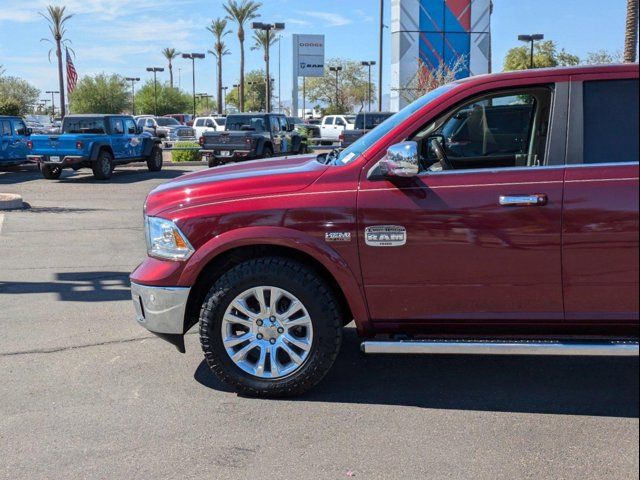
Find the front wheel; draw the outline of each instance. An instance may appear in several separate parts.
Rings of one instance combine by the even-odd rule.
[[[162,151],[158,146],[154,146],[151,151],[149,156],[147,159],[147,167],[150,172],[156,172],[161,170],[163,165],[163,155]]]
[[[337,300],[328,285],[312,270],[300,263],[286,258],[266,257],[247,261],[234,267],[219,278],[211,287],[202,306],[200,316],[200,339],[207,363],[216,376],[240,394],[261,397],[281,397],[301,394],[316,385],[330,369],[339,351],[342,338],[342,320]]]
[[[42,164],[40,168],[44,178],[50,180],[58,179],[61,175],[62,171],[62,168],[58,166],[53,166]]]

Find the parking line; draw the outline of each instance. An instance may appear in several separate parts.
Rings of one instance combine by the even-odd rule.
[[[0,236],[2,233],[2,228],[4,220],[4,214],[0,214]]]

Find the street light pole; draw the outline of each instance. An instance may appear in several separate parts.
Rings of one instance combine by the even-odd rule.
[[[51,94],[52,112],[52,117],[55,117],[55,99],[54,95],[61,93],[58,91],[47,91],[44,93]]]
[[[157,73],[159,72],[163,72],[165,68],[157,67],[148,67],[145,69],[149,72],[153,72],[154,78],[154,116],[157,116]]]
[[[182,58],[188,59],[192,59],[192,82],[193,104],[193,115],[195,119],[196,113],[196,105],[195,82],[195,59],[204,59],[206,54],[200,53],[183,53]]]
[[[368,111],[371,112],[371,96],[372,88],[371,71],[371,67],[376,65],[376,61],[363,61],[360,65],[368,67]]]
[[[233,84],[233,88],[236,88],[237,90],[237,99],[236,106],[238,109],[239,112],[240,110],[239,111],[240,97],[240,85],[239,83],[237,84]]]
[[[379,111],[382,111],[382,95],[383,73],[382,69],[383,65],[383,44],[384,22],[384,0],[380,0],[379,9],[380,22],[379,29],[379,56],[378,60],[379,64],[378,73],[378,107]]]
[[[518,40],[525,42],[530,42],[530,64],[529,68],[532,69],[534,68],[534,42],[545,39],[543,34],[533,34],[529,35],[518,35]]]
[[[226,98],[228,87],[226,86],[222,86],[221,89],[224,92],[222,98],[222,109],[221,109],[226,116],[227,113]]]
[[[141,81],[140,80],[140,78],[136,77],[125,77],[125,81],[129,81],[131,82],[132,94],[132,115],[135,116],[135,82]]]
[[[266,36],[265,53],[264,57],[266,66],[266,77],[265,81],[266,89],[266,113],[271,113],[271,92],[270,69],[270,60],[269,53],[270,49],[271,31],[280,31],[285,29],[285,23],[278,23],[270,24],[259,22],[253,22],[251,27],[255,30],[261,30],[266,32]]]
[[[342,67],[340,66],[333,66],[329,67],[329,71],[335,72],[336,80],[335,79],[336,100],[336,104],[339,108],[340,103],[339,96],[339,73],[342,69]]]

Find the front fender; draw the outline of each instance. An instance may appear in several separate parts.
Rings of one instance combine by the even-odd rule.
[[[364,294],[353,272],[345,260],[333,249],[325,243],[300,231],[282,227],[246,227],[223,233],[211,239],[197,250],[188,261],[180,275],[179,286],[193,286],[204,267],[215,258],[227,251],[240,247],[248,246],[269,245],[289,248],[307,254],[322,264],[333,277],[344,294],[356,322],[359,332],[366,335],[369,330],[368,314],[364,298]]]

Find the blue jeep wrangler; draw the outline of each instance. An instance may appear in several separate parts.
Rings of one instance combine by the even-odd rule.
[[[4,116],[0,115],[0,166],[17,165],[26,161],[28,152],[27,145],[28,138],[31,132],[22,118],[13,116]]]
[[[51,135],[32,135],[27,143],[30,150],[28,161],[37,162],[45,179],[58,179],[64,167],[76,170],[83,168],[91,168],[96,179],[105,180],[111,177],[116,164],[123,164],[146,161],[149,171],[160,171],[162,167],[162,151],[160,147],[160,140],[147,133],[143,133],[131,116],[119,115],[68,115],[62,121],[61,134]]]

